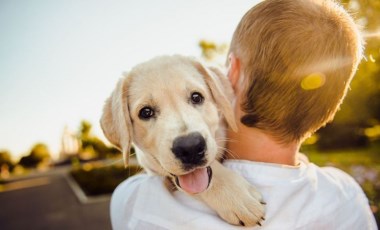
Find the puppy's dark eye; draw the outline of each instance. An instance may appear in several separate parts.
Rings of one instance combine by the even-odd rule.
[[[149,107],[145,107],[143,108],[139,111],[139,115],[138,115],[140,119],[145,120],[147,120],[151,118],[155,115],[155,112],[153,108]]]
[[[198,93],[199,92],[195,92],[191,94],[191,98],[190,98],[192,103],[195,104],[202,104],[204,100],[204,96],[203,98],[202,94]]]

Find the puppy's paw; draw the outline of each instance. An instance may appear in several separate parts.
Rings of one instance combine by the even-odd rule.
[[[222,193],[224,195],[229,197],[222,197],[222,194],[216,196],[220,197],[220,205],[216,210],[221,218],[225,220],[229,223],[234,225],[249,226],[261,225],[264,220],[265,210],[265,202],[263,202],[262,197],[257,191],[257,190],[250,185],[246,181],[244,186],[240,185],[237,190],[233,188],[231,194]]]
[[[218,163],[214,163],[212,167],[214,174],[212,181],[207,191],[199,194],[200,197],[212,208],[216,211],[221,218],[234,225],[249,226],[261,225],[264,220],[265,210],[265,204],[260,193],[241,176]]]

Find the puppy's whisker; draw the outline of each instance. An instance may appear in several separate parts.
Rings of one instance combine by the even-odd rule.
[[[238,156],[232,151],[228,149],[225,151],[234,159],[238,159]]]
[[[123,159],[121,158],[119,159],[113,160],[104,164],[102,167],[107,167],[119,164],[119,163],[123,162]]]
[[[224,152],[227,153],[228,153],[228,155],[234,159],[235,159],[239,158],[230,150],[224,147],[220,146],[218,146],[218,150],[219,149]],[[221,158],[224,159],[228,159],[226,158],[227,156],[226,154],[222,154]]]
[[[214,139],[217,141],[236,141],[236,140],[231,138],[225,137],[219,137]]]
[[[230,139],[227,138],[215,138],[216,141],[226,141]]]
[[[140,166],[139,167],[136,173],[137,174],[144,172],[144,168]]]
[[[170,188],[172,192],[173,191],[177,190],[177,189],[176,185],[172,184],[172,187]]]

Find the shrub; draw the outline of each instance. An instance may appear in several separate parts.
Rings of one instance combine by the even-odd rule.
[[[369,142],[368,137],[364,133],[364,129],[362,126],[355,124],[338,124],[332,123],[323,128],[318,131],[319,139],[317,142],[317,146],[320,150],[335,149],[342,149],[353,148],[364,147],[368,146]]]
[[[108,194],[112,193],[117,186],[123,181],[129,177],[141,171],[141,167],[137,166],[130,166],[126,168],[122,166],[116,165],[104,167],[96,167],[92,168],[92,166],[88,167],[88,165],[77,169],[73,169],[71,172],[72,177],[76,180],[86,195],[90,196],[94,196],[104,194]]]

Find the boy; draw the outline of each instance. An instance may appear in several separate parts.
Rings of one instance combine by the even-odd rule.
[[[330,168],[320,168],[308,162],[298,151],[303,140],[333,118],[345,94],[362,56],[362,41],[358,30],[350,16],[338,5],[329,1],[307,0],[267,0],[255,6],[243,17],[234,34],[230,47],[228,76],[237,96],[234,106],[239,129],[237,133],[228,130],[228,146],[229,159],[224,162],[225,166],[241,174],[261,192],[266,202],[266,220],[262,224],[261,229],[377,229],[368,201],[358,184],[349,176],[338,169]],[[223,221],[211,210],[202,203],[180,192],[168,193],[159,178],[142,175],[129,180],[118,187],[113,196],[111,204],[111,218],[114,229],[229,229],[238,228]]]

